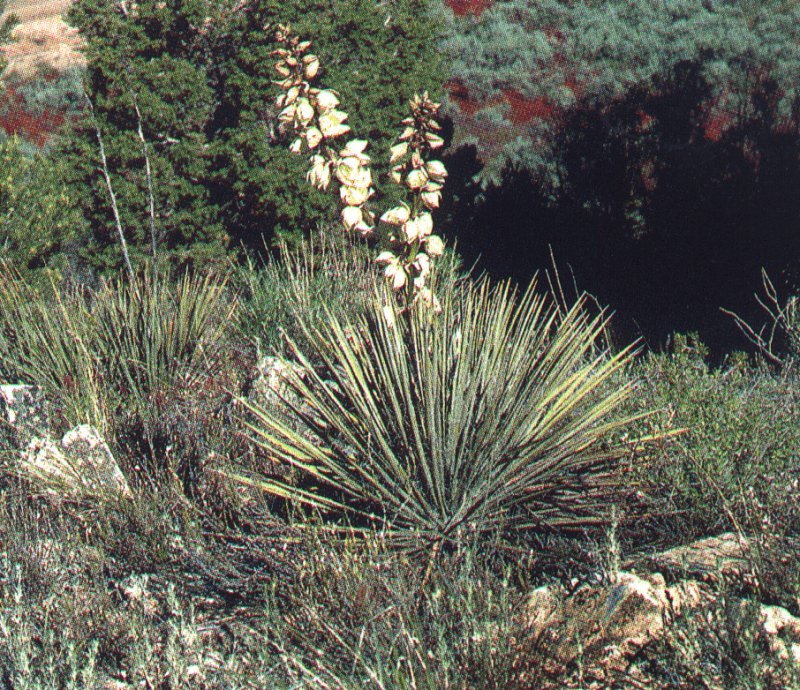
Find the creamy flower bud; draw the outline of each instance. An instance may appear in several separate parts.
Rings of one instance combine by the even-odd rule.
[[[419,253],[415,258],[413,265],[417,272],[418,272],[418,276],[423,277],[427,276],[430,272],[430,260],[429,256],[424,253]]]
[[[366,188],[370,186],[372,182],[371,173],[369,169],[361,166],[360,161],[354,157],[341,158],[337,164],[336,177],[343,185],[358,188]]]
[[[435,209],[439,208],[440,204],[441,196],[441,192],[438,191],[428,192],[423,191],[420,196],[422,201],[426,208],[431,209]]]
[[[298,98],[300,93],[300,89],[296,86],[291,86],[293,87],[289,88],[286,94],[286,104],[288,105],[294,103]]]
[[[426,168],[431,179],[438,182],[444,180],[447,176],[447,171],[443,163],[437,160],[427,162]]]
[[[402,133],[399,138],[400,141],[406,141],[412,138],[415,133],[415,129],[412,127],[406,127]]]
[[[324,113],[334,109],[338,106],[340,102],[333,90],[322,90],[317,93],[315,97],[316,103],[320,111]]]
[[[425,244],[425,248],[428,255],[433,257],[442,255],[444,250],[444,242],[438,235],[431,235],[426,238]]]
[[[357,226],[363,222],[362,212],[360,208],[352,206],[346,206],[342,211],[341,218],[344,225],[347,230],[353,230]]]
[[[289,148],[291,152],[296,154],[301,152],[303,140],[299,138],[293,141]]]
[[[396,163],[396,162],[404,157],[408,153],[409,147],[408,142],[402,142],[402,143],[395,145],[390,148],[391,155],[390,156],[390,164]]]
[[[311,127],[306,130],[305,134],[305,138],[308,145],[310,149],[314,149],[319,145],[323,138],[321,131],[315,127]]]
[[[316,155],[311,158],[312,167],[307,174],[306,178],[314,187],[325,190],[330,183],[331,175],[330,165],[323,156]]]
[[[313,79],[318,73],[320,66],[320,62],[318,57],[314,55],[308,55],[303,58],[304,72],[305,79]]]
[[[368,224],[364,221],[355,226],[354,230],[359,232],[363,237],[368,235],[373,231],[373,227]]]
[[[300,98],[297,103],[296,117],[302,124],[306,124],[314,118],[315,112],[313,107],[307,98]]]
[[[363,153],[369,143],[365,140],[353,139],[355,140],[350,140],[340,152],[341,157],[357,156]]]
[[[432,231],[432,217],[427,212],[407,222],[403,225],[403,231],[405,235],[405,240],[409,245],[428,236]]]
[[[397,257],[390,251],[387,250],[380,253],[375,259],[376,263],[383,264],[388,264],[396,261]]]
[[[444,145],[444,139],[436,134],[428,133],[424,136],[427,142],[431,149],[438,149]]]
[[[392,286],[394,290],[400,290],[407,284],[407,275],[404,267],[397,263],[390,263],[386,268],[384,273],[392,282]]]
[[[406,184],[410,189],[415,190],[422,188],[428,179],[428,175],[424,169],[413,169],[408,175],[406,179]]]
[[[291,74],[291,70],[285,61],[281,61],[275,64],[275,68],[278,73],[283,77],[287,77]]]
[[[309,40],[308,40],[298,43],[296,47],[299,52],[303,52],[307,50],[311,45],[313,43]]]
[[[389,174],[390,179],[397,184],[401,184],[402,180],[402,175],[401,170],[403,169],[398,167],[393,169]]]
[[[296,113],[297,109],[295,105],[290,105],[286,107],[279,113],[278,118],[279,122],[289,122],[293,121]]]
[[[381,221],[392,225],[402,225],[408,221],[410,216],[410,210],[407,206],[403,205],[387,210],[380,218]]]
[[[372,189],[370,188],[361,188],[346,186],[342,186],[340,189],[340,195],[343,202],[349,206],[360,206],[366,202],[371,195]]]
[[[347,125],[343,124],[325,128],[324,127],[323,131],[326,137],[332,139],[337,138],[346,134],[350,132],[351,128]]]
[[[350,131],[350,127],[346,125],[342,124],[347,118],[347,114],[337,110],[330,110],[319,117],[319,127],[325,137],[334,138]]]

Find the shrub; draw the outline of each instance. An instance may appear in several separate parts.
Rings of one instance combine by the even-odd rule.
[[[722,367],[712,368],[706,361],[707,350],[694,337],[676,336],[672,353],[647,355],[629,373],[639,379],[636,395],[630,398],[631,412],[647,408],[661,411],[648,422],[660,429],[682,429],[686,432],[662,441],[638,477],[643,491],[650,499],[649,512],[659,517],[658,541],[674,543],[731,530],[743,531],[752,536],[798,536],[800,517],[795,507],[799,477],[797,463],[800,444],[800,404],[796,372],[789,368],[780,373],[762,366],[750,367],[742,357],[731,357]]]
[[[630,391],[629,384],[598,398],[596,389],[626,362],[627,351],[613,356],[593,350],[604,323],[602,317],[590,318],[581,299],[564,314],[531,288],[519,299],[507,284],[493,289],[485,283],[446,293],[439,317],[427,310],[398,311],[376,294],[364,317],[354,320],[329,311],[319,326],[300,316],[299,324],[309,345],[305,351],[290,341],[291,354],[303,365],[304,376],[291,376],[290,388],[301,402],[291,408],[311,436],[297,434],[278,412],[251,405],[254,438],[276,461],[295,468],[300,483],[271,478],[241,479],[277,496],[385,530],[398,545],[417,552],[457,547],[508,528],[582,527],[598,519],[608,498],[606,474],[621,451],[613,436],[625,421],[614,412]],[[314,359],[324,363],[318,371],[311,365]]]
[[[797,4],[771,0],[747,7],[738,3],[686,0],[677,5],[648,0],[631,4],[622,0],[577,3],[563,0],[512,0],[507,2],[442,0],[443,12],[447,35],[441,44],[453,67],[448,110],[456,122],[456,144],[475,143],[486,166],[479,174],[482,183],[500,183],[504,166],[521,167],[540,177],[546,187],[557,190],[569,181],[562,178],[564,162],[553,145],[564,122],[564,115],[576,109],[606,108],[638,88],[657,92],[658,82],[694,63],[710,91],[694,113],[711,139],[761,107],[759,86],[771,80],[777,88],[768,100],[772,121],[796,128],[797,73],[800,68]],[[659,116],[639,108],[639,129],[627,133],[632,140],[652,126]],[[646,164],[657,170],[661,161],[648,161],[647,150],[640,150],[630,169],[634,174]],[[740,147],[752,146],[746,136],[739,136]],[[674,101],[673,110],[687,104]]]
[[[38,154],[29,157],[23,153],[19,140],[13,138],[0,142],[0,160],[5,174],[0,185],[0,259],[12,262],[14,266],[28,277],[42,283],[47,282],[45,269],[49,269],[53,278],[57,279],[66,273],[74,260],[78,233],[79,219],[66,186],[61,180],[62,168],[57,161]]]

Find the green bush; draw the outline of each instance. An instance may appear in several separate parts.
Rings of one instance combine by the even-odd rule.
[[[121,404],[125,412],[149,418],[158,411],[158,401],[176,385],[195,386],[218,365],[218,354],[225,344],[225,333],[237,302],[227,303],[227,278],[186,274],[174,281],[166,274],[156,281],[150,274],[141,274],[132,283],[126,277],[107,282],[92,293],[79,287],[41,291],[29,285],[6,265],[0,280],[0,371],[5,379],[39,385],[60,409],[66,424],[90,423],[104,431],[109,430]]]
[[[309,348],[290,343],[293,357],[303,365],[304,376],[292,376],[289,385],[299,401],[291,409],[311,435],[298,434],[279,412],[252,405],[254,439],[276,460],[297,470],[298,483],[278,478],[238,478],[270,493],[386,531],[398,545],[418,552],[459,547],[507,529],[584,527],[601,517],[609,501],[607,472],[621,452],[613,437],[625,421],[614,412],[630,391],[629,385],[599,397],[596,390],[627,361],[626,351],[614,356],[594,350],[605,321],[589,316],[581,299],[564,313],[531,288],[521,297],[507,284],[493,288],[487,284],[443,291],[443,313],[437,316],[419,308],[400,313],[376,293],[363,317],[356,319],[330,311],[319,325],[301,315],[298,322]]]
[[[19,140],[13,138],[0,142],[0,162],[5,173],[0,183],[0,259],[9,261],[29,278],[46,284],[48,272],[54,279],[70,274],[71,265],[76,257],[79,221],[79,216],[66,186],[61,179],[63,168],[57,160],[38,154],[29,157],[23,153]]]
[[[791,367],[779,372],[763,366],[748,366],[745,356],[732,357],[719,369],[709,366],[706,349],[694,337],[676,336],[672,353],[647,355],[634,366],[630,374],[638,379],[631,412],[647,408],[661,411],[649,421],[660,429],[685,430],[682,434],[664,440],[639,477],[653,513],[662,516],[671,529],[660,532],[661,538],[678,542],[740,528],[751,535],[770,531],[797,536],[800,529],[800,514],[795,507],[800,476],[797,469],[800,450],[800,391],[796,373]]]

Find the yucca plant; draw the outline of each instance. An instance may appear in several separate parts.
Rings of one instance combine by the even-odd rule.
[[[229,277],[186,273],[176,279],[164,274],[158,279],[145,271],[133,284],[124,278],[108,282],[96,293],[94,311],[97,327],[97,353],[112,379],[126,390],[143,413],[153,405],[155,396],[168,390],[179,378],[184,385],[197,384],[214,365],[215,355],[224,343],[224,334],[232,319],[237,303],[236,298],[228,301],[226,291]]]
[[[89,310],[87,293],[79,287],[45,291],[34,288],[6,261],[0,264],[0,376],[7,381],[36,384],[63,405],[63,414],[72,424],[89,423],[101,429],[105,428],[105,407],[109,392],[93,351],[95,336],[94,320]]]
[[[609,472],[624,453],[617,433],[627,421],[616,410],[631,392],[629,384],[601,395],[600,386],[629,360],[630,348],[614,356],[597,345],[606,319],[590,315],[582,297],[566,312],[532,285],[520,296],[507,282],[493,287],[486,281],[445,292],[440,316],[428,310],[401,310],[376,293],[364,318],[352,320],[331,311],[324,322],[311,325],[300,317],[306,349],[289,342],[293,357],[304,371],[289,375],[286,403],[294,418],[288,420],[282,411],[248,403],[253,438],[277,464],[294,468],[294,473],[237,474],[237,480],[257,486],[274,496],[324,512],[333,528],[342,525],[379,528],[400,547],[416,551],[454,547],[491,534],[546,527],[583,527],[601,519],[613,482]]]
[[[60,289],[54,286],[47,294],[30,286],[8,265],[4,263],[0,284],[0,369],[5,377],[41,386],[46,393],[61,403],[63,416],[68,424],[89,423],[106,432],[114,397],[120,397],[129,405],[134,402],[137,414],[148,414],[156,395],[165,391],[178,380],[191,385],[208,372],[209,363],[224,342],[224,332],[231,320],[237,301],[227,299],[227,278],[186,274],[175,281],[165,274],[157,280],[147,273],[138,274],[132,283],[126,277],[108,281],[92,292],[79,288]]]

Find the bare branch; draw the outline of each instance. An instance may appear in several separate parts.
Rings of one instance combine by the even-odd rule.
[[[84,90],[84,95],[89,106],[93,121],[95,125],[96,133],[100,151],[102,165],[102,169],[109,194],[113,213],[121,247],[125,264],[131,280],[135,278],[134,272],[131,264],[118,207],[116,198],[111,181],[101,131],[96,119],[93,104],[88,94]]]
[[[153,263],[153,269],[155,274],[158,262],[157,251],[157,234],[155,222],[155,202],[153,188],[151,166],[146,143],[143,131],[141,114],[137,102],[136,94],[132,93],[133,104],[137,117],[138,133],[142,146],[145,163],[149,202],[149,219],[151,235],[151,251]]]

